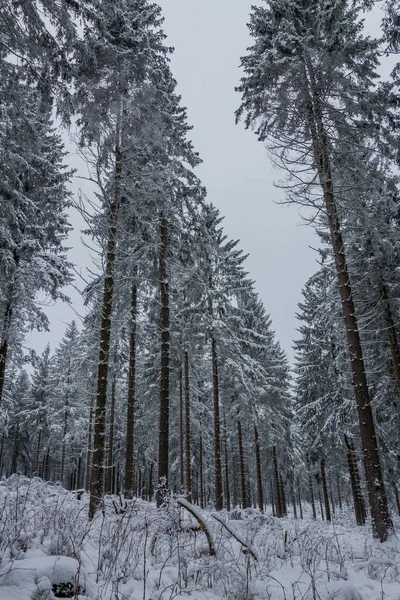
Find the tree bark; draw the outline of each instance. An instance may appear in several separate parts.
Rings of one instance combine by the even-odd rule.
[[[331,513],[329,500],[327,483],[326,479],[325,466],[325,459],[322,458],[320,462],[321,479],[324,499],[325,509],[326,520],[331,522]]]
[[[383,542],[387,539],[391,525],[388,504],[383,480],[370,397],[367,381],[362,349],[345,250],[334,190],[328,140],[325,130],[318,92],[318,88],[314,79],[314,73],[310,61],[305,59],[305,78],[306,87],[309,91],[309,126],[312,139],[314,155],[324,199],[328,221],[342,307],[347,339],[355,399],[357,407],[363,453],[365,473],[374,535]]]
[[[134,474],[134,440],[135,418],[135,399],[136,377],[136,334],[137,312],[137,286],[134,280],[131,289],[131,301],[130,316],[131,320],[130,327],[129,369],[128,382],[127,415],[126,443],[125,454],[125,497],[129,499],[133,498]]]
[[[263,495],[262,478],[261,459],[260,450],[259,437],[258,430],[256,425],[254,425],[255,450],[256,465],[257,483],[257,501],[259,510],[263,513],[264,507]]]
[[[303,520],[303,510],[302,505],[301,488],[299,478],[297,478],[297,479],[298,499],[300,512],[300,519]]]
[[[15,431],[14,440],[13,451],[11,465],[11,472],[10,474],[16,473],[17,471],[19,453],[20,447],[19,449],[20,441],[20,433],[19,424],[17,421]]]
[[[9,301],[6,306],[1,334],[0,353],[0,405],[1,405],[3,396],[5,377],[6,368],[8,352],[9,344],[8,336],[11,328],[12,316],[13,313],[11,301]]]
[[[400,516],[400,501],[399,494],[397,486],[395,482],[393,482],[393,486],[395,498],[398,515]]]
[[[85,476],[85,480],[84,487],[87,492],[90,487],[90,482],[91,460],[92,433],[93,425],[93,418],[95,397],[93,393],[91,399],[89,415],[88,431],[87,452],[86,457]]]
[[[180,420],[179,424],[180,434],[180,487],[183,492],[184,488],[185,476],[184,455],[184,433],[183,400],[183,380],[182,367],[179,372],[179,397],[180,405],[179,403],[180,411]]]
[[[39,459],[40,455],[41,441],[42,431],[43,430],[39,429],[38,433],[36,446],[34,463],[33,474],[37,476],[38,476],[39,466]]]
[[[227,430],[226,419],[226,415],[224,410],[223,417],[223,433],[224,431],[223,439],[224,451],[225,473],[225,482],[226,504],[226,510],[230,511],[231,507],[231,501],[229,485],[229,472],[228,449]]]
[[[112,476],[113,466],[114,444],[114,437],[115,415],[116,391],[116,374],[114,373],[112,382],[111,391],[110,421],[109,427],[108,446],[107,466],[106,477],[105,489],[106,493],[111,494],[112,492]]]
[[[390,305],[389,295],[385,284],[381,283],[381,296],[384,307],[384,320],[387,331],[392,358],[393,371],[396,379],[399,390],[400,390],[400,348],[396,329]]]
[[[347,455],[351,486],[352,490],[355,514],[357,525],[361,526],[365,524],[365,510],[361,492],[360,477],[356,460],[354,443],[348,439],[347,436],[344,436],[345,443],[347,448]]]
[[[169,447],[169,389],[170,367],[170,320],[169,297],[169,289],[167,265],[168,241],[168,221],[163,217],[160,223],[159,279],[161,304],[160,311],[161,347],[160,401],[159,430],[158,478],[157,505],[159,507],[163,504],[168,485]]]
[[[63,483],[64,475],[65,456],[66,452],[66,438],[68,426],[68,404],[66,404],[66,406],[64,410],[64,420],[62,438],[61,459],[60,464],[59,479],[61,483]]]
[[[242,430],[241,424],[240,420],[237,420],[237,429],[239,449],[239,464],[240,468],[241,490],[241,500],[242,508],[245,509],[249,507],[249,501],[248,503],[247,493],[245,471],[245,464],[243,443]]]
[[[111,321],[114,292],[114,275],[117,245],[117,227],[120,204],[120,194],[122,170],[122,156],[120,144],[120,130],[118,122],[116,133],[115,166],[114,196],[110,205],[109,226],[106,256],[106,262],[102,303],[97,384],[94,430],[94,443],[90,489],[89,520],[93,519],[96,509],[102,501],[103,493],[106,423],[106,416],[107,394],[110,347],[111,329]]]
[[[312,508],[313,519],[316,519],[316,509],[314,492],[313,488],[311,472],[309,472],[309,486],[310,500]]]
[[[283,516],[287,516],[287,506],[285,488],[283,478],[281,472],[279,475],[279,482],[280,494],[282,506]]]
[[[192,489],[191,466],[191,444],[190,421],[190,393],[189,370],[189,361],[188,354],[186,351],[184,355],[185,379],[185,437],[186,479],[186,488],[187,498],[190,503],[192,500]]]
[[[337,473],[337,482],[338,500],[338,505],[340,510],[342,510],[342,496],[340,482],[339,476]]]
[[[203,447],[202,434],[200,431],[199,448],[199,461],[200,483],[200,508],[204,508],[205,504],[204,483],[204,477],[203,454]]]
[[[281,491],[280,479],[278,467],[277,458],[276,447],[274,446],[272,451],[273,453],[273,461],[274,479],[275,501],[275,508],[276,516],[279,518],[284,516],[283,506],[282,502]]]
[[[219,395],[219,385],[218,362],[216,342],[215,338],[213,336],[211,341],[212,353],[213,388],[213,405],[214,427],[214,450],[215,472],[215,507],[217,511],[222,510],[223,506],[222,466],[221,455],[220,430],[220,418]]]

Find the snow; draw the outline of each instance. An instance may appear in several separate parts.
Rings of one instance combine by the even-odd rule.
[[[252,509],[216,513],[193,506],[183,498],[171,498],[166,508],[158,509],[154,504],[137,499],[127,502],[127,510],[119,515],[115,510],[112,497],[106,498],[104,513],[100,512],[92,524],[87,519],[88,497],[85,493],[81,500],[61,487],[48,485],[37,478],[33,480],[14,476],[0,485],[0,505],[3,511],[0,532],[0,600],[55,600],[51,585],[58,583],[79,584],[79,600],[171,600],[176,597],[198,600],[380,600],[400,600],[400,542],[394,534],[384,545],[374,540],[368,527],[355,527],[350,506],[338,511],[333,524],[312,520],[310,507],[304,506],[305,520],[295,520],[290,516],[281,520]],[[198,526],[197,517],[205,524],[212,538],[217,555],[211,556],[206,536]],[[257,560],[242,551],[253,550]]]

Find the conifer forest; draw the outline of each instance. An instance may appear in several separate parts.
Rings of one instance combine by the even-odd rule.
[[[296,205],[318,237],[314,274],[303,282],[292,360],[283,349],[265,298],[261,299],[246,263],[246,249],[224,229],[222,212],[210,201],[197,169],[203,160],[191,141],[191,124],[171,66],[172,48],[165,32],[163,9],[150,0],[0,0],[0,600],[173,600],[400,600],[400,0],[255,0],[248,16],[249,47],[237,61],[235,127],[252,131],[251,142],[266,149],[265,170],[276,168],[286,203]],[[80,289],[84,310],[55,330],[47,312],[48,301],[74,307],[68,290]],[[93,261],[85,273],[69,256],[72,232],[82,237]],[[59,341],[39,351],[35,346],[35,331],[53,333]],[[78,155],[87,188],[79,188],[70,154]],[[373,16],[376,35],[369,34],[364,22]],[[382,63],[391,60],[390,75],[382,76]],[[270,296],[287,292],[271,285]]]

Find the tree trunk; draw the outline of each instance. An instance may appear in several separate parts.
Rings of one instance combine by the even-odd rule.
[[[2,440],[0,450],[0,478],[2,477],[3,465],[3,461],[4,445],[5,435],[3,431],[2,436]]]
[[[8,352],[8,341],[9,333],[11,328],[12,316],[12,312],[13,314],[11,299],[7,304],[5,310],[2,329],[1,333],[0,354],[0,405],[1,405],[3,396],[5,377],[6,368]]]
[[[86,457],[85,476],[85,480],[84,487],[87,492],[90,487],[90,477],[91,465],[92,439],[93,419],[94,405],[95,397],[93,393],[91,399],[89,415],[88,431],[87,452]]]
[[[11,466],[11,472],[10,474],[16,473],[17,471],[19,453],[20,435],[19,424],[17,421],[15,431],[12,457]]]
[[[400,350],[395,323],[391,310],[388,292],[385,284],[381,283],[381,296],[384,307],[384,320],[388,336],[391,351],[393,371],[396,379],[399,390],[400,390]]]
[[[318,498],[320,506],[321,518],[323,520],[325,520],[322,498],[321,493],[321,487],[319,483],[317,483]]]
[[[202,434],[200,431],[199,448],[199,461],[200,483],[200,508],[204,508],[205,504],[204,483],[204,477],[203,454],[203,447]]]
[[[313,488],[311,472],[309,472],[309,486],[310,500],[312,507],[313,520],[314,519],[316,519],[316,511],[315,498]]]
[[[341,228],[336,202],[330,161],[329,144],[325,131],[317,88],[314,78],[313,68],[306,59],[306,81],[309,87],[309,125],[313,143],[313,149],[321,186],[323,191],[340,294],[347,339],[354,391],[358,414],[364,461],[364,466],[374,535],[383,542],[387,539],[391,524],[387,499],[382,474],[369,392],[356,314]]]
[[[256,425],[254,425],[255,450],[256,467],[257,481],[257,501],[259,510],[263,513],[264,507],[263,495],[262,480],[261,459],[260,450],[259,437],[258,430]]]
[[[241,500],[242,508],[245,509],[249,507],[249,502],[248,502],[246,485],[245,470],[245,464],[243,442],[241,423],[240,420],[237,420],[237,429],[239,448],[239,464],[240,468],[241,490]]]
[[[361,493],[360,476],[358,470],[355,454],[355,448],[353,442],[348,439],[347,436],[344,436],[345,443],[347,448],[347,455],[351,486],[352,490],[355,514],[357,525],[361,526],[365,524],[365,513],[364,504]]]
[[[218,363],[216,341],[213,336],[211,341],[212,353],[213,388],[213,405],[214,427],[214,449],[215,471],[215,507],[217,511],[222,510],[223,506],[222,466],[221,455],[220,430],[219,384]]]
[[[136,377],[136,334],[137,312],[137,287],[136,282],[133,282],[131,287],[130,332],[129,364],[128,385],[127,412],[126,446],[125,451],[125,497],[131,499],[133,495],[134,469],[134,439],[135,417],[135,399]]]
[[[226,504],[226,510],[230,511],[231,507],[231,502],[229,484],[229,472],[228,449],[227,431],[226,420],[226,415],[224,410],[223,419],[223,428],[224,434],[223,438],[224,450],[225,474],[225,482]]]
[[[281,499],[283,516],[287,516],[287,506],[285,488],[283,478],[280,472],[279,477],[279,481],[280,495]]]
[[[400,501],[398,489],[396,484],[394,481],[393,486],[394,492],[396,504],[398,514],[400,517]]]
[[[331,513],[329,501],[328,490],[326,478],[325,467],[325,460],[321,459],[320,463],[321,479],[324,499],[325,509],[326,520],[331,522]]]
[[[184,473],[185,469],[184,460],[184,433],[183,400],[183,380],[182,367],[179,372],[179,397],[180,419],[179,423],[180,435],[180,487],[182,492],[184,489]]]
[[[338,505],[340,510],[342,510],[342,498],[340,482],[339,475],[337,475],[337,482],[338,500]]]
[[[158,508],[163,504],[168,485],[169,447],[169,388],[170,366],[170,320],[169,297],[169,288],[167,266],[168,240],[168,223],[166,219],[162,218],[160,224],[159,280],[161,305],[160,311],[161,347],[160,401],[159,430],[158,480],[157,503]]]
[[[103,486],[106,426],[106,413],[108,378],[110,348],[111,324],[114,290],[114,275],[117,245],[117,227],[120,204],[120,195],[122,168],[122,157],[120,143],[120,134],[119,125],[117,123],[115,155],[115,169],[114,196],[110,206],[108,239],[107,243],[106,260],[101,316],[97,386],[94,429],[94,443],[90,489],[89,520],[93,519],[96,508],[100,505],[103,495]]]
[[[272,514],[275,518],[276,514],[276,503],[274,499],[274,488],[275,476],[272,481],[272,479],[271,478],[270,485],[270,494],[271,502]]]
[[[282,502],[281,491],[280,479],[278,467],[277,458],[276,448],[274,445],[273,450],[273,459],[274,479],[275,501],[275,510],[277,518],[283,517],[284,514]]]
[[[300,512],[300,519],[303,520],[303,512],[302,505],[301,488],[299,478],[297,478],[298,497],[299,506]]]
[[[105,489],[106,493],[111,494],[112,492],[112,474],[113,466],[114,444],[114,437],[115,415],[116,391],[116,374],[114,373],[112,382],[111,391],[110,421],[109,429],[108,448],[107,464],[106,479]]]
[[[42,431],[43,430],[39,429],[38,433],[36,446],[34,463],[33,474],[37,476],[38,476],[39,466],[39,459],[40,455],[41,441]]]
[[[297,513],[296,498],[293,484],[291,482],[291,486],[290,487],[292,499],[293,511],[294,518],[297,519]]]
[[[66,439],[68,424],[68,413],[67,409],[68,405],[66,405],[64,412],[64,421],[62,437],[61,459],[60,464],[59,479],[61,483],[63,483],[64,475],[65,456],[66,452]]]
[[[185,383],[185,436],[186,470],[186,492],[188,501],[191,502],[192,494],[191,463],[191,445],[190,422],[190,393],[189,370],[189,361],[188,354],[186,351],[184,355]]]

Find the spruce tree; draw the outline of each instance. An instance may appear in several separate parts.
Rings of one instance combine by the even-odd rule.
[[[266,7],[254,7],[249,27],[255,42],[248,55],[241,60],[245,73],[239,88],[243,95],[243,103],[237,114],[238,118],[246,112],[246,126],[254,125],[260,140],[266,141],[277,162],[288,169],[292,185],[289,195],[292,199],[299,191],[307,201],[315,201],[314,177],[317,175],[322,197],[319,205],[325,212],[328,223],[340,292],[362,442],[365,469],[374,533],[382,542],[387,538],[390,527],[390,520],[386,495],[383,481],[366,372],[341,225],[338,197],[345,197],[345,189],[341,188],[337,175],[345,165],[342,142],[360,147],[366,142],[367,134],[373,136],[376,123],[371,121],[368,111],[372,111],[373,87],[378,61],[378,43],[363,36],[362,25],[358,19],[358,5],[349,8],[345,0],[331,4],[325,0],[312,4],[302,1],[271,0]]]

